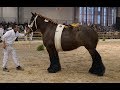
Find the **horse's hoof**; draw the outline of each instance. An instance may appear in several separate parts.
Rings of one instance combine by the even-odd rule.
[[[100,76],[103,76],[105,74],[103,73],[100,73],[96,75]]]
[[[55,73],[61,70],[59,67],[59,69],[57,68],[50,68],[50,67],[47,69],[49,73]]]
[[[89,73],[94,74],[98,76],[103,76],[105,72],[105,70],[104,70],[100,72],[96,70],[95,72],[95,70],[91,68],[89,71]]]
[[[94,74],[98,76],[103,76],[105,74],[103,73],[98,73],[89,71],[89,73]]]
[[[103,76],[105,72],[105,66],[101,64],[100,66],[96,65],[92,66],[89,70],[90,73],[93,74],[97,75],[98,76]]]

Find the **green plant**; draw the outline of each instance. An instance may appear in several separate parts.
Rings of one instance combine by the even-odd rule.
[[[37,47],[37,51],[41,51],[44,50],[44,45],[42,45],[44,44],[40,45]]]
[[[105,41],[105,39],[107,38],[103,37],[103,41]]]

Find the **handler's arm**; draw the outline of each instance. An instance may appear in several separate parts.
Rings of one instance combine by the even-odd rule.
[[[6,44],[4,40],[3,42],[3,48],[5,49],[6,48]]]
[[[5,44],[6,37],[7,39],[10,35],[10,33],[6,32],[2,37],[3,45],[4,50],[6,47],[6,42]]]

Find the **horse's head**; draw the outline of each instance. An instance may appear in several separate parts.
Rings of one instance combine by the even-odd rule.
[[[32,18],[31,16],[30,22],[28,26],[31,30],[32,31],[36,31],[37,29],[36,18],[37,20],[38,15],[35,13],[30,12],[32,13]]]
[[[37,30],[41,32],[42,33],[43,33],[47,30],[45,29],[50,26],[51,28],[51,24],[52,25],[56,27],[57,23],[56,23],[50,19],[46,17],[39,14],[34,13],[30,12],[32,13],[32,18],[31,16],[30,22],[28,26],[31,30],[32,32],[33,30],[33,32]]]

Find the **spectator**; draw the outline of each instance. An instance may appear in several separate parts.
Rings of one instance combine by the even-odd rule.
[[[2,42],[1,38],[3,35],[4,34],[4,30],[2,24],[0,24],[0,42]]]

